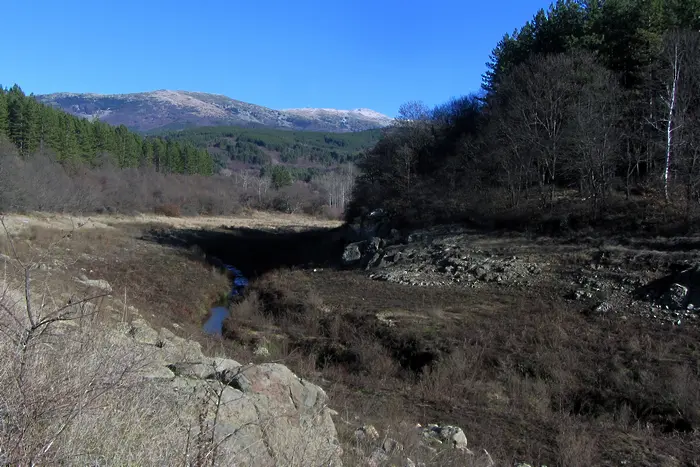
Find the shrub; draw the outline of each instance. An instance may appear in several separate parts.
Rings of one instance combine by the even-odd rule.
[[[181,210],[179,205],[172,203],[161,205],[156,207],[154,211],[157,214],[164,215],[168,217],[181,217]]]

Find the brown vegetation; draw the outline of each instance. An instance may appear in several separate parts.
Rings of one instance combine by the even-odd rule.
[[[465,465],[466,460],[455,453],[441,452],[432,457],[410,441],[415,423],[448,423],[463,427],[478,458],[469,458],[477,464],[485,448],[499,466],[525,461],[537,465],[618,465],[621,460],[636,465],[660,465],[671,461],[697,465],[700,442],[694,429],[700,424],[700,377],[697,370],[699,330],[691,325],[674,330],[633,316],[628,319],[586,315],[582,305],[562,300],[559,281],[537,291],[504,289],[493,286],[476,289],[425,289],[372,281],[355,272],[272,271],[257,279],[225,323],[225,336],[249,352],[263,344],[270,352],[269,358],[250,354],[250,358],[281,360],[313,381],[326,382],[335,409],[341,414],[335,422],[347,446],[357,446],[354,431],[363,424],[374,423],[382,434],[401,440],[407,448],[402,455],[434,465]],[[357,450],[347,450],[346,459],[349,464],[358,463]]]
[[[283,213],[319,214],[326,212],[323,208],[325,194],[309,184],[300,182],[279,190],[257,191],[253,183],[239,184],[233,177],[168,174],[148,169],[119,169],[107,166],[95,169],[65,166],[54,161],[52,156],[39,154],[25,160],[16,155],[16,150],[0,147],[0,161],[0,211],[7,213],[12,212],[114,213],[126,214],[141,213],[156,213],[174,217],[200,215],[212,216],[237,214],[244,209],[272,210]]]

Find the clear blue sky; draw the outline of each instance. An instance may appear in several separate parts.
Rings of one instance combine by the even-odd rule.
[[[0,68],[0,83],[6,86],[17,83],[28,93],[73,92],[121,93],[168,89],[190,90],[222,94],[245,101],[278,109],[296,107],[370,108],[393,116],[401,103],[420,99],[431,106],[478,89],[489,53],[503,34],[518,27],[551,2],[544,0],[500,0],[480,1],[458,0],[241,0],[165,1],[17,0],[3,3],[0,36],[4,45]]]

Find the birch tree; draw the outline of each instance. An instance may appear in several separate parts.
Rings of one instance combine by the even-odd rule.
[[[690,50],[695,48],[693,43],[697,41],[697,32],[685,31],[675,31],[667,34],[664,38],[659,76],[658,97],[659,109],[658,118],[650,122],[655,129],[663,133],[664,145],[664,158],[662,178],[664,197],[667,202],[671,201],[670,183],[676,150],[682,146],[682,142],[678,138],[678,134],[683,127],[692,100],[690,82],[692,78],[690,71],[694,58]]]

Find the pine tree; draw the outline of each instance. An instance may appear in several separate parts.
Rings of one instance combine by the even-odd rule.
[[[90,127],[91,123],[84,119],[77,119],[75,122],[75,126],[77,133],[77,137],[80,155],[83,162],[90,164],[94,163],[96,156],[96,148],[94,134]]]
[[[8,112],[7,97],[4,89],[0,85],[0,138],[9,137],[9,121]]]
[[[158,138],[154,140],[153,147],[153,159],[154,167],[157,172],[164,172],[166,157],[167,147],[165,142],[162,139]]]
[[[75,120],[70,116],[64,114],[60,119],[60,139],[58,151],[59,159],[61,162],[74,164],[80,161],[79,152],[80,150],[77,137],[77,132],[75,126]]]
[[[27,128],[28,124],[26,112],[26,107],[24,104],[24,94],[18,85],[14,85],[8,93],[8,133],[12,142],[16,145],[21,156],[26,156],[28,153]]]
[[[154,145],[152,141],[148,139],[143,139],[142,145],[140,167],[149,168],[153,166],[154,152]]]
[[[61,125],[61,113],[49,107],[44,107],[42,110],[42,133],[43,143],[45,147],[49,148],[58,154],[61,147],[63,137]]]
[[[28,155],[36,152],[40,145],[41,136],[40,132],[41,110],[41,104],[36,101],[33,95],[31,95],[24,99],[24,103],[26,116],[26,131],[27,153]]]
[[[184,173],[184,168],[182,163],[181,150],[178,144],[170,140],[167,141],[165,172],[172,173]]]

